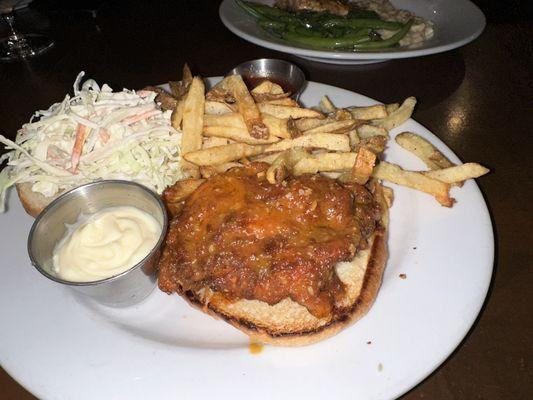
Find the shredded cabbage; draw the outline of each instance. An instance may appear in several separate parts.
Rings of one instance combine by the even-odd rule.
[[[0,157],[0,164],[7,159],[7,166],[0,173],[0,212],[4,211],[6,190],[14,184],[28,182],[32,184],[32,190],[48,197],[82,184],[101,179],[122,179],[138,182],[161,194],[166,187],[185,177],[181,167],[181,131],[174,129],[170,122],[171,111],[161,111],[155,100],[156,92],[126,90],[115,92],[106,84],[100,87],[93,79],[86,80],[80,88],[84,72],[80,72],[74,83],[74,97],[67,95],[62,102],[53,104],[49,109],[37,111],[28,122],[20,129],[14,142],[0,134],[0,142],[11,151]]]

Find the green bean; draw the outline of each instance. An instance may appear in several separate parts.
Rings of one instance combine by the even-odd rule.
[[[300,22],[304,25],[308,27],[319,28],[323,28],[323,21],[331,18],[332,14],[325,12],[300,11],[295,13]]]
[[[240,0],[235,0],[236,4],[241,7],[244,11],[257,18],[261,18],[264,16],[259,12],[247,2]]]
[[[293,31],[283,32],[282,37],[289,42],[313,47],[334,49],[337,48],[350,48],[355,45],[363,43],[370,40],[369,36],[370,30],[363,30],[361,31],[345,35],[341,37],[333,38],[318,37],[314,36],[303,35]]]
[[[250,14],[257,18],[265,18],[273,20],[294,20],[293,14],[280,9],[276,7],[272,7],[262,4],[241,0],[235,0],[238,5]]]
[[[291,27],[291,30],[295,33],[301,35],[313,37],[324,37],[327,32],[325,32],[309,29],[302,26],[297,26],[295,27]]]
[[[406,35],[410,28],[413,23],[413,19],[411,19],[396,33],[388,39],[372,41],[367,42],[363,43],[354,44],[354,50],[369,50],[380,49],[390,47],[396,44]]]
[[[393,30],[397,30],[403,28],[403,24],[399,22],[394,22],[377,19],[354,19],[336,18],[332,18],[324,21],[323,20],[322,25],[327,28],[336,27],[355,28],[353,29],[361,28],[380,29]]]
[[[269,33],[292,43],[313,47],[330,49],[343,48],[349,48],[355,51],[360,50],[373,50],[386,48],[396,45],[408,32],[413,22],[409,21],[405,24],[398,22],[381,20],[374,12],[370,11],[359,10],[352,12],[347,16],[337,16],[327,12],[312,12],[302,11],[293,13],[278,8],[243,0],[235,0],[238,5],[249,14],[258,19],[258,25]],[[380,29],[398,31],[388,39],[374,39],[378,34],[374,31]]]
[[[281,36],[282,32],[286,30],[286,24],[276,21],[261,19],[258,20],[258,25],[263,29],[268,32],[275,35],[276,36]]]
[[[359,19],[363,18],[368,19],[379,19],[379,15],[375,12],[370,10],[360,9],[353,9],[355,10],[350,10],[350,11],[346,16],[346,18],[351,19]]]

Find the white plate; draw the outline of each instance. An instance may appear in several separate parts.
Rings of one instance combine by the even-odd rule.
[[[476,5],[467,0],[393,0],[392,3],[396,8],[408,10],[416,15],[433,22],[435,33],[433,37],[415,49],[401,48],[388,51],[372,52],[357,52],[317,50],[309,48],[290,45],[283,41],[268,34],[258,27],[255,19],[242,10],[233,0],[224,0],[220,7],[219,14],[224,25],[236,35],[248,41],[263,47],[309,59],[319,62],[348,65],[363,64],[391,59],[415,57],[444,52],[465,45],[479,36],[485,27],[485,17]],[[272,5],[274,0],[252,0],[261,3]]]
[[[192,398],[239,398],[270,399],[295,398],[320,399],[392,399],[404,393],[423,379],[448,357],[469,330],[483,303],[491,277],[493,260],[493,236],[490,218],[481,193],[474,181],[467,181],[463,188],[452,190],[458,203],[451,209],[441,207],[431,196],[395,186],[395,201],[391,211],[390,255],[381,290],[371,311],[356,324],[329,340],[304,348],[284,348],[266,347],[260,355],[249,354],[247,337],[229,325],[192,309],[177,295],[169,296],[156,290],[145,302],[128,309],[111,309],[90,302],[66,288],[46,279],[31,266],[26,251],[26,240],[32,220],[22,209],[15,195],[11,192],[10,211],[0,217],[0,274],[0,363],[15,379],[41,399],[119,399]],[[325,93],[339,106],[374,104],[374,100],[346,90],[311,82],[300,99],[306,104],[315,105]],[[407,168],[422,169],[422,163],[391,141],[386,158]],[[410,120],[392,133],[407,130],[417,132],[435,144],[454,162],[460,161],[441,141],[415,121]],[[408,275],[404,281],[398,277],[401,273]]]

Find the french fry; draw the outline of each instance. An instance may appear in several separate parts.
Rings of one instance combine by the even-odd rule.
[[[211,148],[209,147],[223,146],[229,144],[234,142],[230,140],[225,138],[215,137],[204,137],[203,140],[202,149]]]
[[[217,174],[214,167],[212,166],[200,166],[199,169],[201,178],[206,179],[207,179]]]
[[[187,63],[184,63],[182,70],[182,79],[184,82],[189,84],[192,83],[193,77],[193,76],[189,67]]]
[[[282,182],[287,175],[289,169],[290,170],[301,160],[309,156],[309,155],[305,149],[297,147],[298,148],[292,148],[283,152],[279,154],[268,169],[266,175],[268,181],[273,184]]]
[[[376,154],[363,147],[358,150],[355,162],[350,172],[350,177],[352,181],[362,185],[366,184],[372,173],[376,160]]]
[[[389,115],[393,112],[397,110],[400,106],[399,103],[390,103],[392,104],[388,104],[385,106],[386,108],[387,115]]]
[[[231,106],[226,103],[214,101],[205,101],[205,114],[210,115],[222,115],[228,113],[230,113],[234,111],[231,107]]]
[[[334,113],[334,119],[338,121],[347,120],[353,120],[353,118],[351,114],[348,110],[344,109],[340,108],[342,109],[336,109]],[[355,121],[360,121],[361,124],[365,122],[361,120],[357,120]]]
[[[240,113],[228,113],[221,115],[204,115],[204,135],[209,136],[222,137],[249,144],[262,144],[273,143],[279,141],[277,137],[272,135],[264,139],[258,139],[251,136],[250,135],[245,124],[243,117]],[[273,130],[278,133],[282,128],[273,119],[268,119],[268,124],[264,123],[268,128],[270,124],[276,124]]]
[[[351,172],[352,171],[348,170],[347,171],[339,172],[321,172],[322,175],[332,178],[332,179],[336,179],[340,182],[346,183],[347,182],[353,182],[352,178],[351,177]]]
[[[164,190],[162,197],[167,202],[174,203],[182,201],[195,191],[205,180],[203,179],[183,179],[185,180],[178,181],[173,185]]]
[[[299,105],[295,101],[289,98],[290,93],[271,94],[272,93],[258,94],[254,94],[252,91],[252,95],[256,103],[267,102],[272,104],[289,105]]]
[[[183,117],[184,102],[183,98],[182,100],[178,101],[176,106],[172,112],[171,117],[171,124],[173,128],[180,130]]]
[[[425,176],[450,184],[462,182],[468,179],[472,179],[477,178],[488,173],[490,170],[481,165],[476,163],[466,163],[464,164],[455,166],[447,168],[423,172]]]
[[[225,103],[229,105],[233,105],[236,103],[236,99],[230,91],[225,85],[226,83],[226,79],[219,82],[207,92],[205,98],[207,102],[211,101],[216,102]]]
[[[347,132],[350,142],[350,146],[352,150],[356,148],[360,142],[360,138],[358,134],[356,129],[354,129]]]
[[[186,179],[184,180],[178,181],[173,185],[165,189],[162,195],[166,208],[171,218],[178,216],[183,208],[185,199],[189,196],[206,180],[202,179]]]
[[[382,153],[384,150],[386,146],[387,142],[387,137],[379,135],[377,136],[373,136],[363,139],[361,139],[358,145],[358,147],[365,147],[370,150],[377,154]]]
[[[242,130],[243,129],[247,129],[243,118],[240,113],[228,113],[220,115],[204,115],[204,127],[216,126],[231,127]],[[277,118],[268,114],[262,114],[263,121],[268,128],[271,134],[277,137],[290,138],[287,126],[287,120]],[[277,141],[275,138],[269,137],[265,143],[271,143]],[[258,141],[262,139],[254,139]],[[213,136],[212,134],[207,136]]]
[[[200,149],[202,144],[202,134],[203,126],[204,106],[205,102],[204,97],[204,82],[198,77],[194,77],[189,90],[183,104],[183,117],[182,124],[183,128],[181,148],[183,154]]]
[[[322,125],[316,127],[302,132],[305,135],[320,133],[333,133],[338,134],[347,132],[351,130],[359,122],[354,120],[344,120],[340,121],[337,121]]]
[[[331,101],[328,96],[324,95],[321,99],[319,103],[319,108],[322,112],[327,114],[335,112],[337,108],[335,107]]]
[[[293,147],[316,148],[321,148],[333,151],[340,151],[345,152],[350,151],[350,145],[349,138],[345,135],[322,133],[317,133],[315,134],[305,135],[292,139],[285,139],[266,147],[265,152],[272,152],[283,151]]]
[[[287,121],[287,130],[289,131],[290,137],[290,138],[294,138],[298,137],[302,135],[302,131],[299,130],[296,123],[296,120],[289,118]]]
[[[361,139],[365,139],[374,136],[383,136],[387,137],[389,136],[387,130],[381,127],[365,124],[359,126],[356,128],[358,134]]]
[[[277,105],[295,107],[300,107],[298,103],[294,100],[290,98],[280,98],[276,99],[272,99],[264,101],[267,104]],[[261,101],[258,102],[261,103]]]
[[[191,71],[186,62],[183,67],[182,74],[182,81],[169,81],[169,85],[172,94],[177,100],[181,100],[187,93],[192,82],[193,78]]]
[[[234,112],[229,113],[214,115],[210,114],[204,115],[204,127],[213,126],[220,126],[247,129],[242,114]]]
[[[425,139],[416,134],[408,132],[403,132],[395,137],[395,141],[402,147],[415,155],[423,161],[429,169],[434,170],[451,167],[455,165],[445,157],[435,146]]]
[[[204,166],[200,167],[200,172],[202,177],[205,178],[209,178],[214,175],[225,172],[230,169],[232,168],[236,168],[243,167],[244,165],[238,162],[227,162],[229,163],[224,163],[219,165],[213,166]]]
[[[323,118],[323,116],[320,112],[313,110],[304,108],[288,106],[270,104],[266,103],[261,103],[257,105],[259,109],[262,113],[267,113],[276,117],[285,119],[290,118]]]
[[[252,161],[257,162],[264,162],[270,164],[272,164],[281,153],[282,155],[282,152],[274,152],[276,153],[262,154],[260,155],[252,158]]]
[[[270,94],[272,89],[273,84],[274,83],[268,80],[264,80],[258,85],[253,88],[250,92],[252,95],[265,94]]]
[[[387,113],[386,106],[378,104],[379,105],[375,105],[363,107],[349,107],[348,109],[354,119],[371,120],[383,118],[387,117]]]
[[[183,106],[182,129],[181,150],[183,154],[199,150],[202,145],[202,140],[203,120],[205,99],[204,94],[205,87],[201,78],[195,77],[193,79],[188,92],[184,100]],[[193,177],[198,176],[198,170],[195,166],[184,164],[184,170],[188,171]]]
[[[204,97],[204,87],[199,78],[192,78],[188,92],[183,97],[182,90],[188,79],[184,70],[184,80],[170,83],[174,96],[163,92],[173,106],[171,122],[176,129],[182,128],[182,150],[184,169],[192,175],[207,178],[232,168],[246,165],[251,162],[265,162],[271,165],[264,173],[269,183],[280,184],[291,170],[294,175],[322,173],[342,181],[366,184],[373,191],[373,178],[384,180],[425,192],[435,197],[441,205],[451,207],[454,202],[449,193],[451,185],[459,185],[466,179],[476,178],[490,171],[475,162],[455,166],[429,142],[416,134],[405,132],[395,137],[397,143],[423,160],[430,170],[421,172],[407,171],[398,166],[383,161],[376,165],[377,155],[383,151],[389,138],[389,131],[406,121],[412,114],[417,100],[410,96],[401,104],[376,105],[365,107],[337,108],[327,96],[323,97],[318,107],[313,109],[303,108],[275,83],[265,80],[249,92],[240,76],[226,77]],[[385,188],[379,194],[386,207],[392,204],[392,190]],[[178,210],[183,202],[177,201],[171,204]],[[179,191],[174,196],[179,199],[183,194]],[[182,96],[181,102],[174,98]],[[188,193],[186,187],[180,191]]]
[[[255,103],[253,98],[240,75],[232,75],[225,78],[222,82],[225,82],[224,87],[228,89],[233,96],[235,98],[239,113],[242,115],[247,128],[251,136],[257,139],[263,139],[268,138],[268,129],[263,122],[258,108]]]
[[[219,126],[204,126],[203,133],[205,136],[212,137],[217,137],[230,139],[240,143],[244,143],[253,145],[256,144],[268,144],[277,142],[280,140],[278,137],[272,136],[266,139],[257,139],[251,136],[245,126],[243,127]]]
[[[298,130],[303,131],[309,130],[317,127],[323,125],[334,122],[335,120],[331,118],[302,118],[298,119],[295,119],[295,124],[298,129]]]
[[[242,143],[234,143],[224,146],[219,146],[207,148],[184,154],[183,157],[188,161],[199,166],[213,166],[239,160],[243,158],[255,156],[263,153],[265,149],[265,145],[257,145],[253,146]]]
[[[449,195],[450,185],[439,180],[431,178],[419,172],[407,171],[396,165],[381,161],[373,170],[372,176],[378,179],[385,180],[400,185],[409,187],[433,195],[441,205],[452,208],[454,201]]]
[[[355,162],[356,157],[356,153],[350,152],[343,153],[324,153],[312,155],[302,159],[293,166],[293,175],[299,175],[309,173],[314,174],[320,172],[329,172],[349,170]]]
[[[251,91],[252,94],[282,94],[284,93],[283,88],[279,85],[273,82],[268,80],[264,80],[258,85],[254,88]]]
[[[387,206],[387,208],[390,208],[391,207],[394,200],[394,193],[392,189],[388,187],[382,186],[381,187],[383,194],[383,196]]]
[[[271,136],[275,136],[281,138],[287,139],[292,137],[289,131],[288,126],[288,120],[286,119],[278,118],[272,115],[266,113],[262,113],[261,115],[264,123],[267,127]]]
[[[267,181],[272,184],[281,183],[286,177],[288,172],[287,170],[287,166],[285,162],[284,157],[280,154],[273,162],[267,170],[266,175]]]
[[[413,97],[408,97],[397,110],[394,111],[387,116],[383,118],[377,119],[373,119],[371,122],[372,125],[379,126],[385,128],[386,130],[390,130],[400,125],[410,118],[413,112],[414,108],[416,104],[416,99]]]

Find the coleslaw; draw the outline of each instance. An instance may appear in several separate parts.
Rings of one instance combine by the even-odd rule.
[[[106,83],[101,87],[92,79],[87,80],[79,87],[84,74],[83,70],[74,81],[74,96],[67,95],[63,101],[52,105],[49,109],[38,111],[31,118],[18,132],[14,142],[0,134],[0,142],[11,151],[0,157],[0,164],[7,160],[7,165],[0,173],[0,212],[4,211],[6,190],[17,183],[31,183],[33,191],[49,197],[82,184],[101,179],[124,179],[142,184],[160,194],[168,186],[185,177],[181,167],[181,131],[174,129],[170,122],[171,111],[161,111],[155,100],[157,93],[150,91],[137,91],[125,89],[115,93]]]

